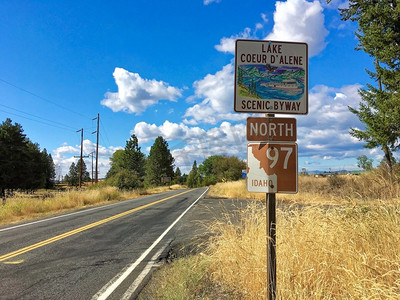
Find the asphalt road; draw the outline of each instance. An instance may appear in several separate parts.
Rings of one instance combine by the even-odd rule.
[[[184,227],[180,218],[185,211],[189,214],[191,210],[186,210],[206,193],[206,188],[174,191],[89,209],[10,227],[0,227],[0,299],[128,299],[135,295],[136,290],[152,262],[179,236],[187,238],[187,233],[176,233]]]

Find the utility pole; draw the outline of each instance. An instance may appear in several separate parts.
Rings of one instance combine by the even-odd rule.
[[[95,179],[95,183],[99,182],[98,181],[98,156],[99,138],[99,124],[100,118],[99,113],[98,113],[96,118],[93,118],[93,120],[96,120],[97,118],[97,130],[93,132],[92,133],[92,134],[97,133],[96,151],[96,162]]]
[[[91,176],[92,174],[91,178],[92,186],[94,182],[93,169],[93,159],[95,151],[92,152],[87,155],[91,156],[92,160],[91,167]]]
[[[79,130],[75,132],[81,132],[81,147],[80,158],[80,162],[79,179],[79,188],[81,188],[82,184],[82,175],[83,159],[83,128],[82,128]]]

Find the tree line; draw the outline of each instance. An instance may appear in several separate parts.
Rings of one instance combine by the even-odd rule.
[[[232,181],[239,180],[242,175],[242,170],[246,168],[246,163],[235,156],[214,155],[209,157],[200,164],[197,168],[197,163],[198,162],[194,161],[192,168],[187,177],[186,183],[188,187],[196,187],[212,185],[218,182]]]
[[[245,164],[236,157],[230,157],[219,155],[215,155],[208,158],[199,166],[194,162],[192,169],[188,175],[182,173],[178,166],[175,170],[174,161],[166,140],[160,136],[155,139],[147,157],[140,149],[137,137],[133,134],[126,143],[125,148],[115,152],[110,159],[110,167],[105,180],[106,184],[116,186],[121,189],[131,189],[170,184],[186,184],[190,187],[196,187],[214,184],[220,181],[235,180],[241,178],[241,170],[245,168]],[[1,197],[5,200],[5,190],[23,190],[50,189],[55,187],[55,166],[51,154],[47,153],[46,149],[41,150],[38,144],[31,141],[26,135],[21,125],[13,122],[8,117],[0,126],[0,189]],[[72,186],[77,186],[79,181],[80,161],[70,164],[69,172],[64,176],[64,182]],[[90,181],[90,176],[84,161],[82,161],[82,182]]]
[[[175,176],[174,167],[174,159],[168,147],[168,143],[161,137],[156,138],[147,158],[139,146],[137,137],[133,134],[126,143],[125,148],[115,152],[110,159],[110,168],[106,176],[106,182],[111,185],[116,186],[121,189],[141,188],[141,187],[153,185],[161,185],[162,181],[172,180]]]
[[[117,187],[121,189],[128,189],[145,187],[150,186],[157,186],[165,184],[185,184],[189,187],[196,187],[214,184],[220,181],[231,180],[238,180],[241,176],[241,172],[245,167],[245,163],[236,157],[230,157],[218,155],[212,156],[208,158],[197,168],[197,164],[195,160],[192,169],[188,175],[182,173],[178,166],[174,171],[174,159],[169,149],[167,141],[161,136],[157,137],[149,152],[147,158],[139,146],[137,137],[133,134],[127,142],[125,148],[116,151],[110,159],[110,168],[106,176],[106,183]]]
[[[50,189],[54,187],[55,171],[55,166],[51,154],[47,153],[46,149],[41,150],[38,144],[31,141],[26,136],[21,125],[17,123],[13,124],[11,119],[8,118],[0,124],[0,195],[5,203],[5,189],[14,190],[18,189],[31,190],[42,188]]]

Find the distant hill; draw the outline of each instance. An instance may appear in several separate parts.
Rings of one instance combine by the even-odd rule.
[[[247,68],[242,68],[242,69],[244,72],[244,76],[247,77],[251,77],[264,78],[265,76],[264,74],[259,71],[257,67],[253,67],[246,69]]]
[[[299,68],[297,69],[288,68],[282,67],[276,70],[275,72],[266,74],[266,67],[259,66],[259,67],[254,66],[250,67],[243,67],[243,66],[239,68],[243,71],[243,76],[245,77],[260,78],[273,78],[274,81],[281,81],[285,79],[299,79],[301,82],[305,75],[305,71],[304,70]]]

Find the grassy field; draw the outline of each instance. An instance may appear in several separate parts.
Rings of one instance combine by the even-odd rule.
[[[27,220],[48,215],[85,207],[104,204],[112,202],[121,201],[129,199],[137,198],[144,195],[159,193],[174,189],[185,188],[179,185],[174,185],[169,187],[158,187],[144,190],[126,191],[121,191],[114,187],[109,186],[97,187],[90,187],[79,191],[77,190],[64,191],[60,192],[52,190],[44,191],[39,191],[34,194],[16,193],[14,197],[7,198],[6,205],[0,207],[0,225],[7,224],[23,220]]]
[[[286,203],[285,210],[277,209],[277,283],[278,299],[400,299],[400,215],[399,180],[391,181],[378,172],[356,176],[346,176],[326,178],[300,177],[299,184],[300,190],[297,195],[278,195],[277,199]],[[266,299],[266,219],[264,201],[251,201],[247,208],[238,210],[235,216],[226,216],[225,222],[216,222],[208,228],[213,234],[207,245],[206,250],[195,256],[184,257],[162,267],[142,294],[142,299]],[[265,194],[247,194],[244,181],[216,185],[210,189],[210,195],[222,197],[256,199],[265,200]]]

